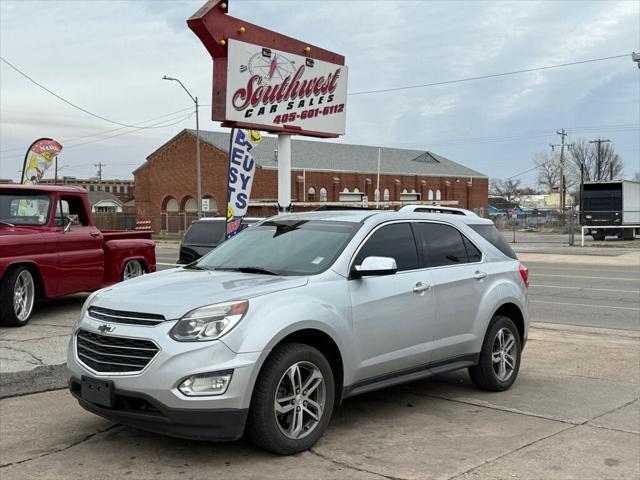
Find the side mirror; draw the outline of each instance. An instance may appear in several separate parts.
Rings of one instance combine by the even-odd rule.
[[[364,259],[361,265],[357,265],[352,269],[351,276],[355,278],[360,278],[364,276],[372,276],[391,275],[397,273],[397,265],[394,258],[388,257],[369,256]]]
[[[68,232],[71,228],[71,226],[75,224],[79,224],[79,216],[76,214],[70,214],[64,217],[64,232]]]

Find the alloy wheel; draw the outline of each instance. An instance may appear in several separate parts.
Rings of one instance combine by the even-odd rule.
[[[122,277],[123,281],[129,279],[137,277],[143,275],[143,270],[141,265],[139,261],[129,261],[125,266],[124,272]]]
[[[295,440],[303,438],[311,433],[318,425],[323,415],[326,398],[326,393],[324,377],[318,367],[309,361],[300,361],[288,368],[280,379],[276,392],[274,403],[274,412],[279,430],[287,437]]]
[[[517,350],[515,335],[507,328],[501,328],[496,334],[494,338],[492,353],[492,364],[494,372],[499,381],[506,382],[513,374],[516,367],[517,357]]]
[[[31,314],[35,298],[35,286],[32,274],[27,270],[22,270],[18,276],[15,282],[14,288],[13,305],[15,315],[19,322],[23,322],[27,320]]]

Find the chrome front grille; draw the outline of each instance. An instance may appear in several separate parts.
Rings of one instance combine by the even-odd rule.
[[[96,372],[103,373],[138,373],[144,369],[155,356],[159,350],[155,344],[148,340],[128,338],[95,333],[80,329],[76,335],[76,351],[78,359],[85,365]]]
[[[88,311],[89,316],[96,319],[106,321],[112,323],[116,323],[151,326],[165,321],[165,316],[157,314],[133,312],[113,310],[100,307],[95,307],[91,306]]]

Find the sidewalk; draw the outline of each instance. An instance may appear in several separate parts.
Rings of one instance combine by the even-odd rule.
[[[471,385],[465,370],[352,398],[335,411],[327,433],[311,451],[289,457],[278,457],[255,449],[244,441],[223,444],[188,441],[155,435],[112,424],[80,409],[64,390],[0,400],[0,477],[4,480],[31,478],[60,479],[109,479],[113,478],[162,479],[202,478],[271,479],[311,478],[316,479],[421,479],[587,479],[638,478],[640,471],[640,343],[638,333],[546,325],[532,328],[518,380],[510,391],[499,393],[480,392]]]

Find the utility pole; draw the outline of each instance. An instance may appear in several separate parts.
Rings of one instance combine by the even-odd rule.
[[[608,143],[611,141],[608,139],[601,139],[599,138],[588,143],[593,144],[597,144],[596,161],[596,180],[601,180],[601,172],[602,168],[601,159],[601,143]],[[612,178],[613,174],[613,165],[611,165],[610,173]]]
[[[102,167],[104,167],[107,165],[100,162],[96,164],[93,165],[98,168],[97,177],[98,175],[98,181],[100,185],[102,181]]]
[[[195,105],[196,127],[196,185],[197,217],[202,218],[202,187],[201,168],[200,145],[199,118],[199,109],[198,96],[194,97],[179,79],[163,75],[162,80],[174,81],[178,82],[180,85],[193,101]],[[287,205],[290,203],[290,194],[289,199]],[[289,152],[290,150],[290,141],[289,143]]]
[[[564,153],[565,142],[565,138],[568,134],[566,132],[564,128],[560,129],[562,130],[555,132],[561,136],[561,144],[550,144],[553,152],[554,147],[558,146],[561,148],[560,153],[560,176],[559,180],[560,184],[559,191],[559,203],[560,205],[562,222],[564,223],[564,216],[566,200],[565,170]]]

